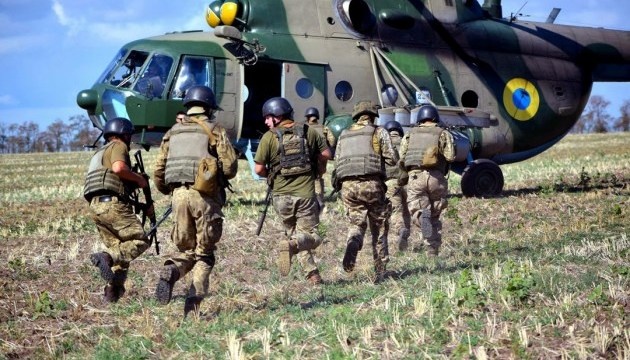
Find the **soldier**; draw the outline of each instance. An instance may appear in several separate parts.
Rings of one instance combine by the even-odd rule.
[[[438,255],[441,244],[441,227],[440,214],[447,206],[448,183],[445,175],[449,169],[449,162],[454,160],[454,153],[452,134],[438,126],[439,116],[437,109],[430,105],[424,105],[419,110],[417,119],[418,125],[410,129],[401,142],[400,157],[400,167],[408,172],[408,200],[412,223],[421,230],[423,240],[428,246],[428,255],[434,257]]]
[[[282,219],[288,240],[282,240],[279,245],[278,265],[280,273],[285,277],[290,271],[292,257],[296,255],[308,281],[313,284],[320,284],[322,280],[313,255],[314,250],[323,242],[317,233],[320,209],[314,193],[315,180],[321,170],[326,168],[326,163],[332,156],[324,138],[307,125],[295,123],[293,119],[293,108],[285,98],[275,97],[264,102],[262,114],[270,130],[263,135],[256,153],[255,162],[255,172],[262,177],[267,177],[273,192],[273,207]]]
[[[374,119],[378,116],[376,107],[369,101],[360,101],[355,105],[352,117],[356,123],[342,132],[338,140],[335,155],[335,180],[333,186],[338,189],[341,183],[341,198],[346,208],[348,220],[350,224],[347,237],[347,245],[343,261],[343,267],[346,272],[353,271],[358,253],[362,247],[368,220],[372,237],[372,247],[375,270],[375,282],[381,281],[384,276],[388,259],[388,246],[387,239],[389,227],[389,218],[391,211],[391,203],[386,199],[385,172],[385,165],[392,166],[398,162],[398,155],[393,148],[389,134],[386,130],[374,125]]]
[[[403,185],[399,185],[400,169],[397,163],[395,166],[386,166],[387,180],[386,182],[387,190],[386,196],[392,205],[392,213],[390,217],[390,227],[396,235],[398,233],[398,247],[400,252],[406,250],[410,233],[410,216],[407,201],[407,188]],[[398,153],[400,148],[400,144],[404,134],[403,129],[399,122],[393,120],[385,123],[384,128],[389,132],[394,150]]]
[[[172,204],[174,223],[171,237],[178,250],[176,254],[166,260],[160,274],[155,293],[157,300],[164,305],[170,302],[174,285],[176,281],[192,271],[193,276],[184,307],[184,318],[191,311],[197,312],[201,302],[208,292],[209,276],[214,266],[216,245],[221,238],[223,227],[223,218],[222,207],[226,202],[224,187],[229,185],[225,179],[232,179],[237,173],[237,157],[225,130],[214,121],[214,112],[218,109],[213,91],[205,86],[192,86],[187,91],[182,103],[187,109],[186,115],[181,123],[177,123],[164,135],[156,162],[154,176],[157,189],[164,194],[172,194]]]
[[[327,146],[332,150],[335,146],[336,140],[331,130],[323,125],[318,123],[320,115],[318,109],[314,107],[308,107],[305,112],[305,119],[310,128],[314,129],[325,138]],[[319,174],[315,182],[315,194],[320,207],[320,217],[325,205],[324,201],[325,189],[323,175],[326,171],[326,167],[325,169],[320,169]]]
[[[144,188],[149,186],[147,179],[131,170],[131,161],[129,155],[131,137],[134,130],[133,124],[126,118],[115,118],[107,121],[103,128],[103,132],[106,144],[97,151],[91,160],[84,187],[84,196],[89,203],[90,214],[98,229],[107,251],[91,254],[90,259],[93,265],[99,268],[101,277],[108,282],[104,289],[104,299],[108,302],[117,302],[123,295],[125,291],[124,285],[130,263],[134,259],[141,255],[150,245],[150,240],[145,234],[141,223],[135,214],[130,197],[131,193],[137,188]],[[153,205],[145,210],[149,216],[153,213]]]

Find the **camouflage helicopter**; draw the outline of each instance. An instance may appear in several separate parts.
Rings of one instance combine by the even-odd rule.
[[[207,85],[214,89],[221,109],[217,117],[237,146],[244,140],[257,139],[267,130],[260,113],[263,102],[272,96],[284,96],[293,104],[297,118],[313,105],[325,116],[325,123],[337,134],[351,123],[350,115],[355,101],[367,99],[379,103],[379,123],[394,119],[404,126],[413,124],[418,107],[425,103],[435,104],[440,111],[442,123],[455,134],[458,157],[451,170],[461,174],[462,194],[469,196],[491,196],[502,192],[504,181],[499,165],[521,161],[543,152],[562,138],[578,120],[587,102],[594,81],[630,81],[630,32],[604,29],[522,21],[514,18],[503,19],[500,0],[486,0],[483,5],[475,0],[219,0],[209,4],[205,16],[213,31],[177,32],[139,40],[124,45],[92,87],[77,94],[77,104],[86,110],[95,127],[101,128],[107,119],[119,116],[129,117],[137,129],[136,141],[147,144],[157,144],[163,134],[173,123],[186,89],[193,85]]]

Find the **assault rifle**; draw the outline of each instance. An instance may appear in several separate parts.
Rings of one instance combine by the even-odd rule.
[[[153,205],[153,200],[152,198],[150,186],[148,186],[142,189],[145,199],[145,204],[142,206],[138,206],[136,209],[141,208],[142,210],[142,226],[144,226],[146,222],[147,214],[148,209]],[[142,157],[141,150],[137,150],[134,155],[136,162],[133,170],[138,173],[146,179],[148,183],[149,177],[145,171],[144,163]],[[157,239],[156,231],[150,231],[145,234],[149,235],[150,240],[155,243],[156,254],[160,255],[159,254],[159,243]],[[156,227],[157,229],[157,221],[154,213],[149,217],[151,228]],[[137,203],[139,205],[141,204],[138,201]],[[164,217],[162,220],[166,218]]]
[[[269,184],[267,189],[265,201],[265,205],[264,209],[259,218],[257,225],[256,236],[259,236],[263,226],[269,206],[272,200],[272,186],[273,185]]]
[[[167,217],[171,214],[172,210],[172,206],[169,206],[160,219],[153,225],[151,227],[145,234],[145,236],[147,236],[151,237],[155,236],[156,242],[156,252],[159,256],[159,248],[157,240],[157,229],[161,224],[161,223],[165,221]]]

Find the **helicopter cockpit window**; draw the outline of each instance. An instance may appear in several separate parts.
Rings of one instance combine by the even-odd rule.
[[[345,102],[350,100],[352,98],[353,94],[353,89],[350,83],[344,80],[337,83],[335,87],[335,94],[337,98],[341,101]]]
[[[301,98],[306,99],[310,98],[313,94],[314,92],[314,88],[312,83],[309,79],[305,78],[302,78],[297,81],[295,88],[296,92]]]
[[[164,90],[168,74],[173,63],[173,59],[169,56],[159,54],[155,54],[150,60],[147,66],[145,67],[144,72],[134,87],[134,89],[149,98],[161,97]]]
[[[214,89],[213,78],[213,74],[212,70],[214,67],[213,62],[213,58],[189,56],[184,56],[176,76],[175,84],[171,93],[171,98],[183,98],[187,89],[196,85],[204,85]]]
[[[111,77],[114,70],[117,67],[121,64],[124,58],[127,53],[127,49],[122,48],[124,49],[119,50],[119,51],[114,58],[109,64],[101,75],[98,79],[96,83],[98,84],[104,82]]]
[[[130,52],[126,59],[115,69],[113,75],[104,78],[104,82],[108,80],[111,85],[117,86],[115,87],[129,88],[139,75],[140,73],[140,68],[144,65],[149,53],[135,50]]]

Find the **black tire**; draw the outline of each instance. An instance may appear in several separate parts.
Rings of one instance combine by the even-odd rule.
[[[504,184],[504,178],[500,167],[492,161],[487,159],[479,159],[474,161],[465,168],[462,174],[461,183],[461,189],[464,196],[471,197],[491,197],[499,195],[502,192]]]

